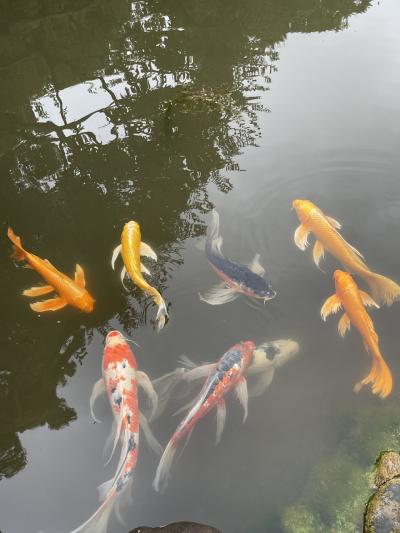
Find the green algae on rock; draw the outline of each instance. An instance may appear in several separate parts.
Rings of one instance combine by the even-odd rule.
[[[364,529],[364,533],[400,533],[400,455],[396,452],[383,452],[379,457],[376,464],[375,477],[375,483],[378,488],[377,492],[370,498],[365,514]]]

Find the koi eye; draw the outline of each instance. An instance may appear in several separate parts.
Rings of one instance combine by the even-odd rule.
[[[265,349],[265,353],[268,360],[273,361],[276,355],[279,354],[279,349],[274,346],[270,346]]]

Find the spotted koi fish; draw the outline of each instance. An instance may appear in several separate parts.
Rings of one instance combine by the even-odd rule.
[[[121,495],[126,494],[128,486],[131,482],[138,458],[139,440],[139,428],[141,428],[148,443],[155,452],[161,455],[162,449],[150,430],[146,417],[139,411],[138,398],[138,386],[142,387],[149,398],[153,414],[157,408],[157,396],[147,375],[137,369],[137,363],[134,355],[123,335],[117,331],[111,331],[106,338],[102,366],[102,378],[94,385],[90,401],[90,408],[93,419],[97,421],[94,412],[94,404],[99,395],[106,392],[114,414],[116,424],[115,435],[110,460],[113,455],[119,440],[122,444],[119,463],[114,477],[100,486],[99,491],[102,503],[92,516],[83,524],[71,532],[102,533],[107,532],[107,525],[113,509],[118,516],[121,502]]]
[[[219,233],[219,216],[216,210],[212,211],[212,219],[205,245],[205,253],[213,269],[222,280],[222,283],[214,287],[203,296],[199,295],[201,300],[211,305],[220,305],[233,301],[241,295],[265,301],[272,299],[277,295],[269,282],[264,279],[265,270],[260,263],[260,255],[256,254],[251,264],[247,266],[236,263],[224,256],[221,250],[223,240]]]
[[[16,235],[11,228],[8,228],[8,237],[13,244],[13,249],[12,258],[17,261],[25,261],[29,267],[35,270],[48,284],[24,290],[22,294],[29,297],[37,297],[56,292],[59,296],[30,304],[31,309],[39,313],[51,311],[56,311],[68,305],[72,306],[88,313],[92,312],[95,301],[86,289],[85,277],[83,269],[80,265],[76,264],[75,278],[73,280],[58,270],[46,259],[42,259],[26,250],[22,247],[21,238]]]
[[[216,365],[209,365],[210,372],[203,387],[186,416],[181,422],[172,436],[165,449],[159,463],[153,485],[156,491],[164,490],[166,486],[174,456],[178,446],[184,437],[189,438],[196,424],[213,409],[217,407],[217,444],[221,437],[225,423],[226,410],[224,397],[233,387],[244,410],[243,423],[246,419],[248,412],[248,402],[247,383],[244,374],[251,360],[256,345],[251,341],[246,341],[235,345],[224,354]]]
[[[262,395],[272,383],[276,370],[292,359],[299,352],[299,345],[296,341],[289,339],[281,339],[277,340],[264,342],[255,348],[249,365],[244,374],[249,383],[249,397],[256,397]],[[161,416],[172,397],[182,400],[190,395],[196,386],[203,384],[211,372],[215,370],[217,363],[197,365],[186,356],[182,356],[179,360],[181,366],[170,372],[152,381],[158,397],[158,406],[155,419]],[[185,409],[189,406],[184,406],[180,411]]]

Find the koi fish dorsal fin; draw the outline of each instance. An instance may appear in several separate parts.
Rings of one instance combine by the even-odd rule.
[[[321,308],[321,316],[324,321],[326,321],[326,318],[331,314],[333,314],[337,312],[341,309],[342,305],[337,295],[335,293],[326,300]]]
[[[361,297],[363,304],[367,307],[374,307],[378,308],[380,307],[370,295],[364,291],[360,290],[359,289],[359,293]]]
[[[44,259],[44,261],[48,267],[54,271],[58,272],[58,271],[54,265],[47,259]]]
[[[35,297],[44,295],[55,291],[54,287],[50,285],[45,285],[47,286],[33,287],[29,289],[25,290],[21,293],[25,296],[31,297]]]
[[[7,235],[10,240],[13,244],[13,251],[11,255],[11,258],[17,261],[21,261],[25,260],[26,254],[22,246],[21,239],[21,238],[14,233],[11,227],[9,227],[7,233]]]
[[[151,247],[147,244],[143,242],[141,242],[140,247],[140,255],[151,258],[152,259],[155,261],[157,261],[157,255]]]
[[[56,298],[30,304],[31,309],[39,313],[43,312],[52,311],[56,311],[66,306],[67,302],[61,296]]]
[[[75,275],[75,281],[80,287],[85,288],[86,285],[84,271],[82,267],[78,264],[76,264]]]
[[[265,274],[265,270],[261,264],[260,263],[260,254],[257,253],[254,257],[251,263],[248,265],[250,270],[254,273],[260,276],[262,276]]]
[[[218,445],[221,439],[222,434],[224,429],[226,417],[226,406],[225,402],[223,398],[221,398],[217,404],[217,420],[216,441],[216,445]]]
[[[306,226],[302,224],[301,223],[295,231],[294,236],[294,240],[297,247],[303,251],[305,250],[308,245],[308,237],[310,233],[310,229],[309,231]]]
[[[325,215],[326,217],[326,218],[333,228],[334,227],[336,229],[341,229],[342,226],[340,222],[339,222],[335,219],[329,216]]]
[[[344,337],[346,333],[346,331],[350,329],[350,319],[349,317],[345,312],[339,321],[338,326],[338,330],[341,337]]]

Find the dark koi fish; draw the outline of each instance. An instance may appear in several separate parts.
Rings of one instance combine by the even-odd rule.
[[[241,295],[265,301],[272,299],[276,296],[276,292],[272,287],[270,283],[264,279],[265,270],[261,265],[259,259],[261,257],[257,253],[251,264],[247,266],[236,263],[224,256],[221,250],[222,242],[222,238],[219,233],[219,216],[216,210],[212,211],[212,219],[205,245],[205,252],[208,259],[215,272],[224,282],[214,287],[203,296],[199,295],[201,300],[211,305],[219,305],[230,302],[234,300]]]

